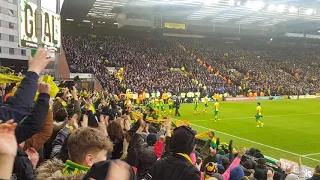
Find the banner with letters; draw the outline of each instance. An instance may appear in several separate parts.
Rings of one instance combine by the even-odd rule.
[[[37,5],[27,0],[20,0],[18,7],[18,16],[19,22],[18,20],[19,30],[19,47],[38,48],[38,40],[36,30],[37,21],[36,14]],[[52,49],[59,53],[61,45],[61,22],[60,15],[43,8],[41,8],[42,23],[41,42],[42,45],[46,45],[47,47]]]
[[[301,95],[300,94],[299,99],[313,99],[318,97],[315,95]],[[291,100],[292,99],[298,99],[298,96],[296,95],[294,96],[289,96]]]
[[[252,100],[256,100],[256,98],[254,97],[233,97],[229,98],[226,98],[226,101],[243,101]]]
[[[186,29],[186,25],[185,24],[173,23],[169,23],[165,22],[164,25],[165,28],[176,29]]]

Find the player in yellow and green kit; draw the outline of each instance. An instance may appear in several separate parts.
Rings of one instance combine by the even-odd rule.
[[[168,100],[169,112],[170,116],[174,107],[174,100],[171,98],[169,98]]]
[[[165,110],[165,107],[164,100],[162,99],[159,100],[160,104],[160,110],[162,114],[163,114]]]
[[[195,101],[194,114],[200,114],[198,110],[199,100],[198,96],[196,94],[195,98],[194,103]]]
[[[205,107],[203,111],[205,113],[207,113],[208,103],[208,96],[205,96],[204,99],[204,103]]]
[[[218,118],[219,108],[219,103],[217,99],[216,98],[216,102],[214,104],[214,109],[213,107],[214,113],[214,118],[215,122],[219,121],[221,119]]]
[[[160,110],[160,103],[159,99],[156,98],[154,102],[155,107],[159,112]]]
[[[260,102],[257,103],[256,111],[256,115],[255,116],[257,125],[256,126],[257,128],[265,126],[263,125],[265,124],[261,121],[262,115],[262,110]]]

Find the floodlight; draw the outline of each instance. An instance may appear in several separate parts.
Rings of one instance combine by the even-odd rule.
[[[241,1],[238,1],[237,4],[239,7],[241,5]]]
[[[276,6],[274,4],[270,4],[268,7],[268,10],[272,11],[276,10]]]
[[[118,25],[117,21],[116,23],[115,21],[114,25]]]
[[[281,4],[277,6],[276,9],[277,12],[283,12],[285,9],[286,8],[285,5]]]
[[[234,6],[235,2],[234,0],[229,0],[228,4],[231,6]]]
[[[250,1],[245,4],[246,7],[251,9],[255,11],[257,11],[263,8],[264,7],[264,3],[260,1]]]
[[[287,10],[291,13],[295,13],[298,12],[298,9],[292,6],[293,7],[291,7]]]
[[[305,13],[307,14],[305,15],[311,15],[315,13],[316,12],[312,9],[307,9]]]
[[[204,5],[209,6],[211,4],[211,0],[204,0],[203,3]]]
[[[66,19],[66,21],[74,21],[74,19]]]

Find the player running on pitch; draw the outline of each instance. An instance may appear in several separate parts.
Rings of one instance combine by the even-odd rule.
[[[219,117],[218,119],[219,107],[219,103],[217,99],[216,98],[216,102],[214,104],[214,109],[213,107],[214,113],[214,118],[215,122],[220,121]]]
[[[260,102],[257,103],[256,112],[256,117],[255,115],[257,125],[256,126],[257,128],[265,126],[264,125],[264,124],[261,120],[261,119],[263,116],[262,115],[262,111],[260,110],[262,110]]]
[[[208,96],[205,96],[204,99],[204,103],[205,107],[203,111],[206,115],[207,114],[208,102]]]
[[[195,101],[194,114],[194,115],[199,114],[201,113],[198,111],[198,109],[199,99],[197,95],[195,97],[194,103]]]
[[[169,111],[169,115],[173,114],[172,113],[172,111],[174,107],[174,100],[171,98],[168,99]]]

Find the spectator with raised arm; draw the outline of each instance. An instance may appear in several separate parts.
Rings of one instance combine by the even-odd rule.
[[[149,172],[152,179],[157,180],[191,180],[200,179],[200,172],[194,164],[193,166],[190,156],[189,156],[193,150],[195,143],[195,132],[188,127],[184,126],[179,126],[181,127],[176,128],[173,133],[170,142],[170,151],[171,155],[168,156],[157,161]]]
[[[4,121],[11,119],[13,119],[17,122],[19,122],[30,113],[33,106],[35,94],[38,89],[38,82],[39,74],[44,70],[48,63],[54,61],[54,58],[48,58],[48,52],[43,48],[39,48],[33,58],[31,56],[29,59],[29,66],[28,71],[26,77],[22,81],[17,90],[14,96],[10,97],[0,108],[0,118]]]

